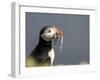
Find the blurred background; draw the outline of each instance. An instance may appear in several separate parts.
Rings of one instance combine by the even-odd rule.
[[[40,13],[26,12],[26,55],[27,57],[36,46],[39,40],[39,33],[42,27],[44,27],[46,25],[52,25],[59,26],[60,29],[63,30],[64,34],[64,43],[63,45],[62,52],[60,52],[59,47],[60,46],[53,46],[55,51],[55,56],[54,65],[68,65],[85,64],[89,64],[89,15],[82,15],[66,14],[62,14]]]

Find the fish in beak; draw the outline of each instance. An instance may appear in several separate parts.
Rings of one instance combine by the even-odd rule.
[[[61,49],[59,50],[62,51],[63,39],[64,33],[59,29],[55,27],[51,27],[55,30],[54,37],[54,42],[56,46],[58,42],[60,46],[59,48]]]

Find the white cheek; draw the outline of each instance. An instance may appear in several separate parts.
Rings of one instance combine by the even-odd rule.
[[[48,41],[51,40],[51,37],[52,39],[55,33],[56,32],[52,29],[51,28],[51,32],[44,32],[41,36],[42,38]]]
[[[46,33],[43,35],[47,38],[52,38],[53,36],[53,34],[51,33]]]
[[[44,35],[48,38],[52,38],[55,33],[55,29],[54,31],[52,28],[50,33],[44,33]]]
[[[47,41],[50,41],[53,36],[53,34],[45,33],[41,35],[42,38]]]

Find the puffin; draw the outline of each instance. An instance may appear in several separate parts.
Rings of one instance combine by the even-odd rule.
[[[47,25],[43,27],[42,28],[40,31],[39,36],[39,40],[37,45],[36,46],[29,55],[29,56],[26,57],[26,67],[37,67],[41,66],[39,67],[44,66],[52,66],[54,61],[55,55],[55,53],[53,47],[53,42],[56,46],[59,42],[59,46],[60,50],[62,50],[63,38],[63,34],[62,29],[61,31],[58,27],[52,26],[47,26]]]

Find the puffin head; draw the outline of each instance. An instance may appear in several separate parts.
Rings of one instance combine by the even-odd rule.
[[[60,48],[62,48],[63,40],[63,33],[58,27],[52,26],[46,26],[42,28],[40,32],[40,34],[41,38],[45,40],[46,41],[52,41],[52,39],[55,43],[56,44],[59,40],[60,44]]]

